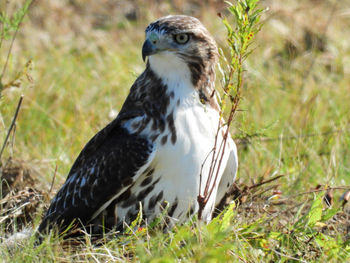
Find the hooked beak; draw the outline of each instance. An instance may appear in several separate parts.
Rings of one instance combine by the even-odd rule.
[[[146,39],[143,45],[142,50],[142,58],[144,62],[145,60],[146,57],[154,54],[157,53],[158,49],[152,44],[150,40]]]

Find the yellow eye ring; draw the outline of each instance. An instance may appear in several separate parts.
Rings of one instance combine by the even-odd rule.
[[[176,34],[174,37],[175,42],[179,44],[186,44],[189,40],[190,38],[188,34],[182,33],[184,34]]]

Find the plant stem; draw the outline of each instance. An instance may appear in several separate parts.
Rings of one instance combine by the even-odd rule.
[[[11,133],[11,132],[15,126],[16,120],[18,116],[19,111],[23,100],[23,95],[21,95],[21,96],[18,103],[13,119],[8,131],[7,135],[4,142],[0,152],[0,161],[1,163],[1,158],[3,153],[6,146]]]

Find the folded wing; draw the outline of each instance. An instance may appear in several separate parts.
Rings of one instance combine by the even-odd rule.
[[[42,222],[39,227],[39,232],[50,229],[55,225],[59,226],[60,231],[64,230],[74,219],[83,225],[87,224],[92,218],[96,216],[112,201],[123,193],[137,178],[148,166],[154,155],[154,145],[149,139],[136,134],[130,134],[127,129],[123,128],[121,118],[118,118],[102,130],[93,137],[81,152],[70,171],[66,181],[53,200]]]

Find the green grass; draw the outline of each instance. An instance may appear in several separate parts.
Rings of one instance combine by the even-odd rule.
[[[335,223],[320,217],[320,210],[325,215],[331,213],[315,194],[298,195],[313,189],[318,185],[350,186],[350,138],[349,133],[350,111],[350,54],[348,1],[339,2],[330,20],[332,1],[323,0],[316,5],[311,1],[268,1],[263,3],[271,9],[265,15],[265,24],[254,43],[255,50],[247,61],[242,103],[234,121],[232,132],[234,138],[252,136],[249,145],[239,145],[239,164],[238,181],[251,185],[263,177],[268,180],[274,174],[284,174],[283,178],[273,183],[287,203],[279,206],[270,204],[264,211],[265,199],[272,195],[272,189],[256,199],[250,199],[238,209],[230,209],[221,220],[217,219],[208,225],[197,225],[195,221],[176,227],[168,233],[158,230],[144,229],[134,234],[117,237],[98,248],[88,244],[74,251],[73,248],[64,249],[60,240],[48,237],[38,248],[33,246],[34,240],[29,240],[23,245],[11,252],[1,247],[0,256],[6,262],[112,262],[116,261],[169,262],[177,261],[206,262],[327,262],[345,262],[350,259],[350,245],[346,231],[329,231]],[[30,10],[16,41],[4,82],[10,81],[30,58],[34,65],[30,74],[34,80],[33,84],[24,79],[21,87],[4,90],[0,103],[0,143],[4,140],[20,94],[25,94],[17,125],[14,149],[7,148],[4,159],[10,156],[31,163],[41,174],[39,179],[42,189],[48,190],[57,164],[58,169],[54,189],[58,190],[74,160],[87,141],[110,121],[109,113],[120,108],[133,82],[144,67],[141,57],[141,46],[144,38],[143,29],[156,17],[171,12],[183,13],[186,7],[168,7],[160,12],[154,5],[137,21],[126,21],[119,9],[113,9],[118,15],[107,13],[108,25],[95,28],[89,19],[94,19],[93,12],[105,14],[103,7],[86,8],[77,13],[69,3],[56,4],[56,11],[51,11],[49,3],[36,4]],[[212,33],[221,47],[225,45],[225,28],[216,16],[217,7],[202,8],[200,18]],[[326,38],[323,51],[317,48],[316,42],[310,45],[308,39]],[[0,51],[0,66],[5,60],[7,41]],[[335,208],[339,206],[338,198],[345,190],[335,190],[334,195]],[[348,219],[339,221],[346,226]],[[306,207],[298,211],[303,202]],[[254,208],[250,212],[249,203]]]

